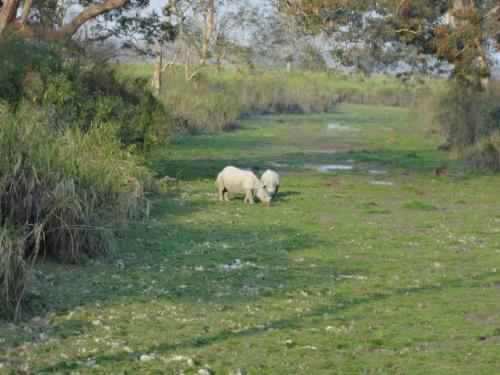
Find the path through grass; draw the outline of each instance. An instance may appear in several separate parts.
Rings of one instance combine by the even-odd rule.
[[[117,259],[96,261],[86,266],[62,266],[47,261],[39,264],[30,289],[32,304],[38,304],[39,316],[17,325],[0,323],[0,373],[72,373],[129,374],[140,373],[195,374],[204,367],[216,375],[239,371],[250,374],[343,374],[364,373],[387,374],[492,374],[500,372],[500,175],[466,174],[458,163],[449,161],[446,154],[436,150],[437,143],[411,128],[411,116],[407,109],[345,105],[328,114],[312,116],[277,116],[253,118],[234,131],[217,135],[186,136],[152,155],[152,165],[161,175],[178,176],[181,182],[164,186],[164,191],[155,198],[150,220],[131,223],[118,245]],[[270,167],[284,175],[282,188],[272,207],[244,205],[241,198],[224,205],[216,201],[215,174],[229,164],[261,170]],[[447,164],[449,176],[434,177],[432,169]],[[328,164],[353,168],[341,170],[319,168]]]

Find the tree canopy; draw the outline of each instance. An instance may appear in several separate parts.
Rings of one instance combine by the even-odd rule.
[[[28,36],[41,36],[51,38],[58,38],[71,37],[85,24],[100,17],[104,20],[113,25],[114,33],[109,33],[110,35],[134,26],[139,26],[142,30],[150,31],[158,29],[158,23],[153,22],[158,19],[157,13],[149,14],[146,18],[133,11],[145,9],[149,6],[149,0],[55,0],[51,1],[39,0],[0,0],[0,37],[8,30],[19,31]]]
[[[491,61],[493,52],[500,47],[500,7],[495,0],[478,1],[466,0],[437,0],[433,1],[423,0],[386,0],[378,1],[356,0],[352,1],[340,0],[280,0],[287,13],[294,15],[308,31],[314,33],[325,32],[338,40],[340,53],[344,53],[351,48],[369,48],[375,58],[395,61],[406,61],[412,63],[426,59],[434,59],[440,63],[448,63],[452,68],[452,74],[470,85],[485,85],[491,73]],[[408,61],[409,50],[418,58]]]

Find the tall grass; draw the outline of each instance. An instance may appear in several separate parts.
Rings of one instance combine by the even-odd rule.
[[[26,281],[30,275],[30,260],[34,260],[36,256],[36,250],[32,252],[32,256],[27,258],[25,253],[27,245],[26,242],[32,236],[28,235],[22,227],[8,223],[4,223],[0,228],[0,316],[19,316],[20,304],[24,291],[24,286]]]
[[[0,161],[0,226],[1,230],[0,249],[0,302],[4,307],[0,313],[11,316],[19,312],[19,303],[29,268],[29,260],[40,253],[54,257],[63,262],[80,262],[86,254],[92,256],[112,253],[114,236],[122,227],[125,220],[147,212],[147,201],[144,190],[151,180],[151,176],[147,169],[138,165],[133,156],[121,147],[116,135],[117,130],[107,126],[93,126],[85,133],[78,129],[61,129],[52,122],[50,113],[21,106],[15,115],[4,109],[0,116],[0,147],[2,154]]]
[[[365,79],[361,77],[350,78],[346,75],[321,72],[300,71],[288,72],[273,70],[259,70],[252,72],[236,72],[228,68],[218,71],[208,68],[204,69],[192,80],[186,81],[183,68],[176,66],[168,68],[163,77],[164,86],[159,99],[168,107],[178,129],[186,129],[190,131],[217,131],[232,127],[239,117],[255,114],[280,113],[318,113],[326,111],[339,102],[347,102],[364,104],[400,106],[414,104],[416,96],[414,89],[393,77],[376,76]],[[133,77],[149,77],[153,74],[151,64],[123,64],[118,71],[123,80]]]

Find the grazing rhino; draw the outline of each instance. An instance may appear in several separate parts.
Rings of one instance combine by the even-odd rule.
[[[252,204],[254,203],[253,197],[256,196],[263,204],[269,204],[271,200],[270,196],[253,172],[237,168],[233,166],[227,166],[218,174],[216,182],[218,188],[220,201],[229,201],[228,192],[237,195],[245,195],[244,202]]]
[[[263,173],[261,177],[261,181],[264,186],[265,190],[270,194],[268,195],[274,196],[277,194],[280,186],[280,178],[279,174],[269,169]]]

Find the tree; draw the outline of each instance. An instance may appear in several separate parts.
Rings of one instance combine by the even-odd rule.
[[[245,34],[249,36],[251,30],[255,28],[259,20],[257,9],[247,1],[237,0],[227,0],[216,8],[214,20],[214,27],[212,47],[212,54],[215,59],[216,71],[219,71],[222,64],[227,62],[233,65],[239,70],[240,65],[245,64],[249,66],[253,65],[251,60],[252,56],[252,47],[243,41]]]
[[[440,0],[404,0],[400,1],[390,0],[375,1],[357,0],[353,1],[337,0],[281,0],[286,6],[287,13],[295,16],[302,25],[312,32],[324,31],[348,39],[352,39],[355,43],[370,47],[374,56],[385,57],[392,55],[394,61],[404,61],[409,48],[419,57],[412,61],[422,61],[422,57],[451,65],[453,75],[469,86],[487,86],[491,68],[492,51],[498,50],[500,41],[500,9],[497,1],[454,0],[450,1]]]
[[[327,64],[321,50],[312,44],[307,44],[301,52],[301,62],[302,68],[312,71],[325,71],[327,68]]]
[[[212,37],[214,30],[214,17],[215,7],[214,0],[202,0],[201,3],[203,15],[203,25],[202,44],[200,54],[200,65],[204,66],[208,57]]]
[[[52,1],[36,0],[1,0],[0,5],[0,38],[7,30],[19,31],[28,37],[39,36],[54,39],[72,38],[82,26],[92,21],[100,20],[98,25],[106,21],[110,28],[105,30],[100,28],[99,38],[103,39],[118,35],[120,31],[129,30],[134,27],[139,34],[143,29],[149,32],[157,27],[151,27],[157,25],[153,21],[158,20],[158,16],[154,12],[144,17],[137,11],[146,9],[149,4],[149,0],[56,0]],[[71,17],[68,10],[77,11]]]
[[[128,0],[108,0],[100,2],[92,2],[88,5],[82,8],[70,21],[56,29],[53,25],[44,24],[42,16],[47,9],[53,10],[53,15],[56,16],[56,10],[59,4],[52,2],[33,2],[33,0],[24,0],[21,5],[21,0],[4,0],[0,12],[0,37],[8,29],[19,30],[30,36],[41,31],[46,34],[51,34],[54,36],[73,36],[82,25],[90,20],[108,12],[118,9],[124,6]],[[49,29],[50,25],[54,27]]]
[[[309,43],[310,45],[311,37],[305,34],[303,28],[298,24],[297,19],[291,14],[287,10],[286,4],[277,1],[273,1],[268,8],[264,10],[260,24],[254,35],[254,44],[260,54],[283,65],[287,71],[291,71],[293,63],[300,60],[300,54]]]

